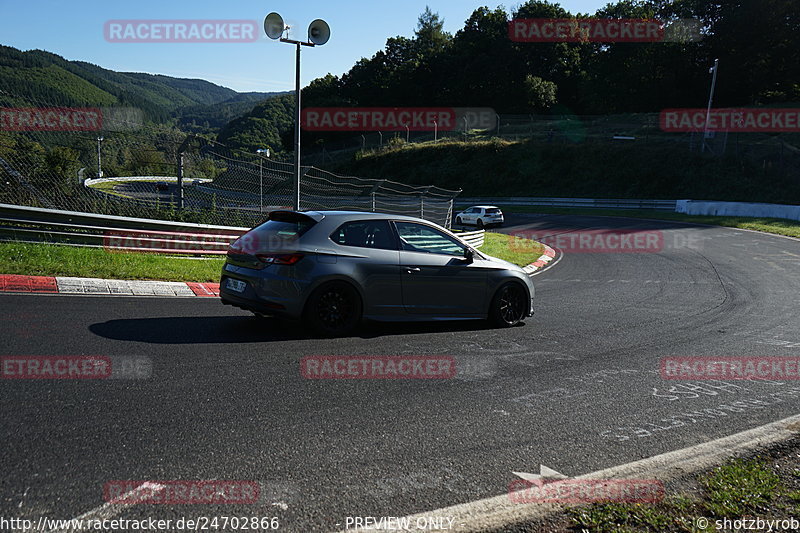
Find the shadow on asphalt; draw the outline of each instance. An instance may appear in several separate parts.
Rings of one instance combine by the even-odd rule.
[[[114,340],[142,342],[160,344],[243,343],[284,341],[317,338],[303,323],[278,319],[270,317],[262,318],[239,316],[213,316],[209,317],[169,317],[113,320],[90,325],[89,330],[95,335]],[[492,328],[485,320],[462,321],[385,323],[365,321],[352,337],[371,339],[384,336],[482,330]]]

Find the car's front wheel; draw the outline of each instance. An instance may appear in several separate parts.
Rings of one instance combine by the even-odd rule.
[[[497,291],[492,301],[489,311],[489,318],[492,323],[499,327],[511,327],[516,325],[525,318],[527,311],[527,297],[525,289],[520,284],[511,282],[504,285]]]
[[[477,222],[477,226],[479,229],[483,229],[484,228],[484,224],[482,220],[483,219],[478,219]]]
[[[324,336],[340,336],[348,334],[355,329],[361,320],[362,314],[362,305],[360,297],[356,289],[348,283],[340,281],[327,282],[315,290],[308,299],[305,311],[305,316],[315,332]]]

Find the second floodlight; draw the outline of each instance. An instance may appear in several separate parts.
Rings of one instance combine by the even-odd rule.
[[[316,45],[323,45],[330,39],[330,27],[323,19],[316,19],[309,25],[308,32],[308,38],[310,42]]]

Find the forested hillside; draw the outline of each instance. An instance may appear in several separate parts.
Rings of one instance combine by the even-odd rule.
[[[153,74],[116,72],[82,61],[69,61],[55,54],[41,50],[21,51],[12,47],[0,46],[0,90],[20,98],[20,102],[38,102],[49,105],[78,106],[132,106],[143,110],[148,119],[155,122],[165,122],[175,117],[179,125],[186,125],[189,129],[218,128],[228,121],[250,110],[257,103],[280,93],[242,93],[199,79],[185,79]]]

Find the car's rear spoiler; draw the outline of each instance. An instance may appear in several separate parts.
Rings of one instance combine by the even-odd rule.
[[[268,216],[269,220],[274,220],[284,222],[296,222],[309,219],[315,222],[315,223],[321,221],[325,216],[321,213],[314,211],[301,212],[286,210],[276,210],[270,212]]]

